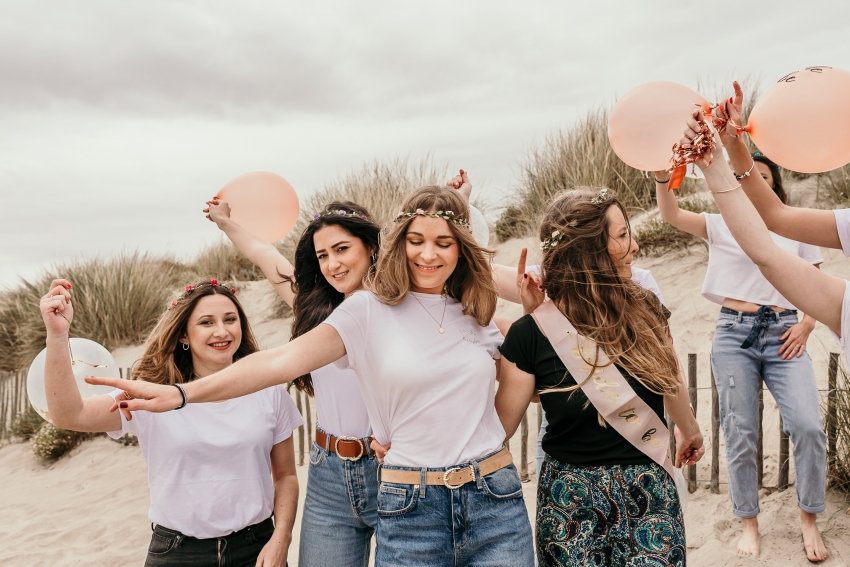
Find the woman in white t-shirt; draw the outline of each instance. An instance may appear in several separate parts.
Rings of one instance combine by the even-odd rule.
[[[743,184],[766,186],[766,181],[759,175],[737,175],[722,158],[709,163],[702,159],[696,163],[705,174],[707,184],[717,203],[727,227],[739,245],[777,293],[809,315],[825,324],[845,342],[848,329],[846,302],[846,281],[823,273],[802,255],[790,253],[776,235],[770,233],[750,201],[741,189]],[[799,501],[801,483],[810,482],[808,478],[800,478],[822,467],[821,447],[823,433],[819,431],[820,435],[794,442]],[[735,156],[741,148],[734,148],[738,142],[737,115],[731,125],[728,120],[730,111],[740,112],[742,94],[736,84],[736,97],[730,102],[722,102],[715,115],[715,127],[721,131],[720,142],[731,148],[730,155]],[[809,561],[821,561],[827,557],[827,550],[815,525],[816,514],[806,510],[801,501],[801,523],[806,554]],[[805,412],[809,418],[820,415],[813,379],[804,391],[795,385],[795,398],[792,402],[793,420]],[[688,144],[705,119],[700,111],[689,122],[681,143]],[[818,453],[799,455],[798,450],[809,444],[817,444]],[[793,429],[785,415],[782,402],[777,397],[786,430],[790,431],[793,441]],[[729,378],[714,371],[718,386]],[[747,168],[755,167],[749,161]]]
[[[522,488],[509,452],[504,448],[505,432],[493,407],[498,351],[503,337],[491,320],[496,306],[496,292],[486,251],[477,245],[469,229],[467,204],[455,189],[427,185],[407,196],[395,224],[385,233],[370,291],[354,293],[320,326],[280,348],[247,357],[213,377],[184,387],[190,403],[226,399],[290,380],[348,355],[344,364],[355,371],[377,441],[383,444],[393,441],[380,474],[376,565],[533,565],[534,559],[531,530],[522,497]],[[181,405],[184,397],[174,388],[103,378],[92,380],[128,389],[137,398],[120,404],[126,410],[169,411]]]
[[[315,399],[317,417],[315,439],[311,452],[299,547],[299,567],[367,567],[371,551],[371,541],[377,525],[378,463],[369,446],[372,432],[366,407],[353,370],[329,364],[294,379],[292,384]],[[283,300],[293,308],[292,339],[305,334],[320,324],[342,303],[346,296],[363,288],[363,279],[373,271],[379,245],[380,229],[363,207],[351,202],[332,202],[315,214],[295,245],[294,266],[272,245],[256,237],[231,219],[228,203],[213,199],[204,210],[240,251],[261,269]]]
[[[797,307],[771,285],[734,239],[720,214],[696,213],[679,208],[675,195],[667,190],[668,172],[656,172],[656,193],[661,219],[686,232],[704,239],[708,243],[709,257],[702,293],[705,298],[721,306],[712,346],[711,361],[720,400],[721,423],[724,431],[730,496],[734,514],[741,518],[742,534],[737,546],[738,555],[759,556],[758,514],[759,510],[757,469],[758,395],[762,378],[775,398],[786,430],[793,442],[798,503],[803,521],[814,520],[825,508],[826,468],[826,440],[819,413],[820,402],[811,359],[805,351],[806,341],[816,322],[806,313],[798,323]],[[819,265],[823,260],[817,247],[771,235],[776,245],[813,266]],[[777,194],[785,198],[779,177],[772,183]]]
[[[304,422],[284,388],[274,385],[243,397],[219,403],[198,404],[172,413],[126,412],[110,413],[116,399],[129,400],[130,394],[120,391],[83,400],[75,383],[71,363],[87,364],[69,357],[68,333],[73,317],[70,282],[58,278],[39,304],[47,330],[46,390],[51,421],[58,427],[79,431],[106,432],[115,439],[129,432],[137,437],[147,464],[151,500],[149,516],[154,528],[145,565],[149,567],[218,565],[282,567],[286,562],[297,505],[298,487],[291,431]],[[258,350],[235,290],[210,279],[190,285],[162,316],[147,340],[144,353],[133,369],[134,383],[156,383],[176,392],[180,384],[204,382],[209,375]]]

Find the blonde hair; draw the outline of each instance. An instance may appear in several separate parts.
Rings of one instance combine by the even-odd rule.
[[[234,362],[258,350],[256,342],[241,304],[229,287],[218,285],[211,285],[211,279],[198,279],[191,285],[192,289],[188,291],[167,310],[162,315],[146,340],[142,356],[132,366],[132,378],[160,384],[172,384],[189,382],[196,378],[191,350],[184,350],[179,339],[186,337],[189,317],[200,299],[207,296],[218,294],[226,296],[234,303],[239,317],[242,334],[241,342],[233,357]]]
[[[468,227],[447,221],[447,225],[459,248],[458,264],[446,282],[446,293],[461,302],[463,313],[472,316],[482,326],[488,326],[495,312],[497,300],[497,291],[492,275],[491,263],[494,252],[478,245]],[[410,290],[410,278],[406,250],[406,235],[411,222],[417,217],[400,217],[385,229],[374,274],[367,278],[366,285],[383,303],[395,305],[403,301]],[[402,204],[401,211],[410,212],[420,209],[426,212],[452,211],[455,216],[469,219],[469,207],[455,189],[433,185],[420,187],[409,194]]]
[[[670,341],[669,326],[659,301],[653,293],[622,277],[608,251],[609,237],[607,212],[611,206],[619,208],[628,225],[628,214],[614,191],[591,188],[577,188],[556,197],[546,211],[540,229],[541,240],[557,237],[557,241],[543,252],[543,284],[548,296],[582,335],[594,341],[613,363],[626,368],[632,377],[652,392],[662,395],[676,395],[679,390],[679,363]],[[540,393],[575,390],[592,375],[593,370],[586,378],[574,377],[578,385],[566,388],[548,389]],[[586,360],[594,369],[598,367],[595,360]]]

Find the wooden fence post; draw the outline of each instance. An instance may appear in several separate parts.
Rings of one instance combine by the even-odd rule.
[[[719,440],[720,428],[719,399],[712,367],[710,367],[711,385],[712,412],[711,421],[712,431],[711,450],[712,454],[710,476],[710,491],[715,494],[719,494]]]
[[[760,490],[763,486],[763,478],[764,468],[763,463],[764,459],[763,438],[763,417],[764,401],[763,396],[764,392],[763,385],[763,380],[759,377],[758,388],[758,425],[757,448],[757,486]]]
[[[675,422],[669,414],[665,408],[665,418],[668,425],[669,431],[669,453],[671,457],[671,460],[675,461],[676,450],[675,435],[674,437]]]
[[[830,353],[829,359],[828,374],[827,411],[827,463],[832,463],[835,457],[837,437],[836,432],[837,379],[838,369],[838,353]]]
[[[694,415],[696,415],[698,399],[697,398],[697,355],[691,352],[688,356],[688,383],[689,399],[694,411]],[[695,492],[697,488],[697,466],[696,464],[688,466],[688,489],[689,493]]]
[[[308,453],[312,450],[313,434],[310,397],[309,395],[305,393],[305,411],[303,415],[306,423],[307,445]],[[368,447],[365,452],[368,453]]]
[[[780,428],[779,455],[778,491],[783,491],[788,488],[789,482],[789,468],[790,463],[789,454],[789,437],[784,430],[784,424],[781,415],[779,424]]]
[[[521,422],[520,432],[521,436],[521,451],[520,476],[521,482],[525,482],[529,481],[528,468],[528,409],[523,415]]]

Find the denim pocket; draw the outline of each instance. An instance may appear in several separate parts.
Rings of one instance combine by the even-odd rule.
[[[416,505],[418,500],[419,486],[381,483],[378,494],[378,506],[377,511],[380,516],[385,517],[400,516],[412,510]]]
[[[153,533],[151,539],[148,552],[150,555],[157,556],[162,556],[170,552],[175,547],[176,537],[171,537],[164,535]]]
[[[318,444],[314,441],[311,446],[310,455],[310,466],[319,466],[324,459],[326,455],[324,448],[318,446]]]
[[[488,475],[482,478],[483,492],[495,500],[508,500],[522,497],[522,486],[517,472],[515,466],[512,464]]]
[[[721,331],[730,330],[735,326],[736,322],[734,319],[718,319],[716,326],[716,330]]]
[[[784,329],[788,329],[792,327],[798,323],[798,321],[794,320],[780,320],[780,323]]]

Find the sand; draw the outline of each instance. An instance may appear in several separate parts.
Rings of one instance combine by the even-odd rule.
[[[100,436],[86,443],[47,467],[35,459],[28,444],[10,444],[0,450],[0,566],[143,565],[149,539],[147,469],[138,446],[125,446]],[[740,559],[733,553],[740,530],[726,492],[723,440],[710,440],[710,400],[708,358],[718,307],[699,295],[708,257],[702,246],[656,258],[640,258],[635,264],[652,270],[673,313],[671,321],[675,343],[681,359],[686,362],[688,353],[697,353],[699,394],[698,417],[708,443],[721,443],[721,495],[708,491],[709,455],[698,466],[699,488],[690,498],[686,520],[689,564],[696,567],[765,565],[788,567],[808,565],[803,551],[794,486],[782,492],[767,488],[761,491],[761,559]],[[289,339],[289,320],[266,320],[271,308],[271,286],[265,282],[240,283],[240,294],[262,348],[278,345]],[[824,566],[850,565],[850,503],[838,494],[828,493],[828,506],[818,523],[831,554]],[[773,398],[765,392],[765,486],[777,486],[779,418]],[[828,352],[840,352],[826,328],[819,324],[808,341],[820,389],[826,387]],[[531,479],[524,486],[525,502],[532,520],[535,506],[534,462],[536,413],[532,413],[528,460]],[[497,262],[514,265],[523,246],[529,246],[533,262],[538,250],[533,238],[503,244]],[[850,280],[850,264],[839,251],[823,250],[825,271]],[[141,352],[138,346],[115,350],[120,367],[129,366]],[[516,318],[520,313],[518,306],[499,302],[498,315]],[[289,555],[290,565],[297,565],[298,525]],[[299,502],[303,505],[307,466],[297,468],[302,487]],[[516,460],[520,457],[520,442],[517,434],[510,444]]]

